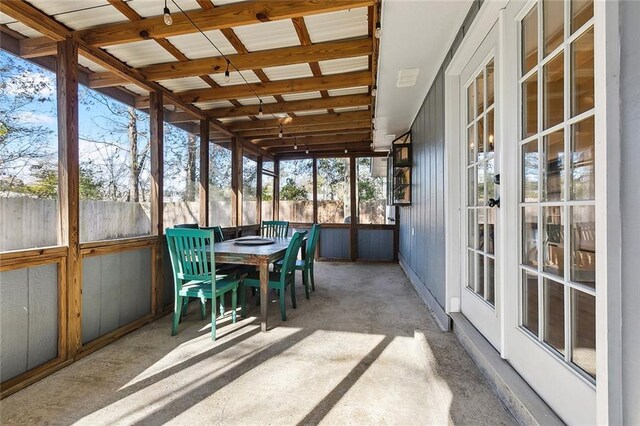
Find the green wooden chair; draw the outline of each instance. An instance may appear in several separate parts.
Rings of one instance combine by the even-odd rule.
[[[298,270],[302,271],[302,275],[306,298],[309,299],[310,295],[310,285],[312,291],[315,291],[314,265],[316,249],[319,238],[321,227],[319,224],[314,224],[311,229],[307,243],[306,250],[305,259],[302,260],[296,259],[295,270]],[[274,269],[277,270],[282,267],[282,261],[279,261],[274,264]]]
[[[215,275],[215,256],[213,244],[206,244],[214,237],[212,231],[195,229],[174,229],[168,228],[166,232],[173,272],[175,289],[174,312],[171,335],[175,335],[184,310],[190,297],[200,298],[202,320],[206,317],[206,299],[212,300],[212,312],[211,316],[212,340],[216,338],[216,298],[228,292],[232,292],[232,323],[236,322],[237,293],[239,287],[243,317],[246,307],[244,291],[240,278],[227,275]]]
[[[261,225],[261,236],[274,238],[275,237],[288,237],[289,221],[263,221]]]
[[[201,230],[204,230],[213,231],[214,235],[214,242],[220,242],[224,241],[224,235],[221,226],[212,226],[210,227],[200,227]]]
[[[286,322],[285,297],[285,291],[287,286],[291,286],[291,295],[292,305],[294,309],[296,308],[295,285],[295,263],[298,251],[299,251],[304,237],[306,234],[306,232],[296,232],[292,238],[287,249],[283,260],[282,267],[279,271],[269,272],[269,278],[268,287],[279,291],[280,308],[282,320]],[[253,288],[259,289],[260,285],[259,273],[255,272],[248,275],[243,281],[244,285]],[[261,302],[266,304],[266,301]]]

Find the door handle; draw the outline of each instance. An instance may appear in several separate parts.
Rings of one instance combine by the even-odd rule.
[[[488,201],[488,206],[491,207],[500,207],[500,198],[497,199],[491,198]]]

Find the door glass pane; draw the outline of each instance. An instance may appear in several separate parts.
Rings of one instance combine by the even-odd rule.
[[[594,289],[596,285],[595,280],[596,255],[595,250],[595,206],[573,206],[571,210],[571,281],[583,284]]]
[[[571,146],[571,198],[574,200],[593,200],[595,197],[595,170],[594,127],[594,117],[592,116],[571,126],[572,143]]]
[[[487,271],[486,294],[486,300],[494,306],[495,300],[495,264],[494,259],[487,257]]]
[[[571,0],[570,6],[571,10],[571,32],[572,34],[589,20],[593,15],[593,0]]]
[[[476,191],[477,199],[477,205],[482,206],[484,205],[485,195],[485,184],[484,165],[485,164],[481,163],[476,166],[477,174],[477,181],[476,179],[477,187],[477,193]]]
[[[494,124],[495,126],[494,119],[494,108],[487,113],[485,118],[487,127],[487,137],[488,141],[487,146],[487,154],[493,153],[495,148],[495,131]]]
[[[532,141],[522,146],[522,183],[523,201],[528,202],[534,202],[538,200],[538,182],[539,178],[538,165],[538,145],[537,141]]]
[[[523,243],[522,252],[522,264],[537,268],[538,264],[538,206],[527,206],[522,209],[523,213],[522,214],[523,222],[522,226],[523,232],[522,245]]]
[[[596,377],[596,350],[595,297],[577,290],[572,289],[572,322],[573,328],[572,333],[573,337],[572,342],[572,362],[594,378]]]
[[[556,206],[543,208],[544,231],[543,252],[543,271],[556,275],[560,277],[564,277],[564,219],[562,213],[562,207]]]
[[[544,130],[564,121],[564,54],[560,53],[546,64],[544,66],[544,85],[543,89],[544,109]]]
[[[484,250],[484,241],[485,219],[485,209],[477,209],[477,231],[478,229],[477,236],[476,249],[480,250]]]
[[[474,248],[475,246],[475,210],[470,208],[467,212],[468,220],[468,247],[470,248]]]
[[[468,252],[468,260],[467,267],[468,271],[467,283],[467,287],[473,290],[475,286],[475,281],[474,277],[475,277],[474,271],[475,261],[475,252],[474,252],[470,250]]]
[[[475,146],[474,127],[472,124],[467,130],[467,149],[468,155],[467,153],[468,164],[472,164],[475,160]]]
[[[476,123],[476,133],[477,151],[476,149],[477,155],[477,159],[478,161],[482,160],[485,156],[484,151],[484,129],[483,120],[481,117]]]
[[[475,103],[475,91],[473,81],[468,88],[467,91],[467,123],[471,123],[475,117],[474,107]]]
[[[472,166],[467,169],[467,178],[468,206],[475,206],[475,192],[474,194],[475,186],[475,167]]]
[[[538,119],[537,102],[538,95],[537,90],[537,73],[533,73],[527,80],[523,82],[522,93],[523,100],[522,103],[523,114],[522,119],[522,137],[526,138],[537,133],[537,123]]]
[[[487,209],[487,224],[486,222],[487,245],[486,252],[489,254],[494,254],[495,248],[495,233],[496,217],[497,217],[496,213],[496,209]]]
[[[486,103],[486,107],[489,108],[494,102],[494,76],[495,72],[494,65],[494,61],[492,60],[486,65],[486,92],[487,90],[486,99],[487,97]]]
[[[572,55],[571,58],[571,115],[572,117],[584,112],[594,107],[594,30],[591,28],[577,39],[572,45],[571,50]]]
[[[565,347],[564,342],[564,334],[565,330],[564,323],[564,285],[545,278],[543,281],[544,288],[543,292],[544,300],[544,341],[563,354]]]
[[[544,18],[543,16],[544,29],[543,33],[544,41],[544,51],[545,57],[561,44],[564,38],[564,2],[559,0],[544,0],[543,7]]]
[[[494,168],[495,164],[495,160],[493,158],[486,160],[486,170],[485,174],[486,182],[486,193],[487,199],[496,198],[495,189],[495,173]]]
[[[537,5],[535,5],[522,21],[522,26],[521,30],[522,34],[522,74],[524,75],[536,65],[538,60],[538,24]]]
[[[538,316],[539,312],[538,307],[538,279],[536,275],[523,270],[522,289],[523,304],[522,315],[522,325],[538,337]]]
[[[543,162],[544,194],[543,199],[546,201],[558,201],[564,199],[564,177],[565,173],[564,150],[564,130],[559,130],[548,135],[543,138],[543,149],[545,161]]]
[[[476,77],[476,101],[477,107],[476,116],[479,116],[484,110],[484,76],[482,72]]]
[[[478,262],[477,266],[478,282],[477,292],[479,296],[484,296],[485,289],[484,274],[484,268],[485,256],[481,255],[477,255]]]

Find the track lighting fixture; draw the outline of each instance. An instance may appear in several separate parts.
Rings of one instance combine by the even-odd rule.
[[[168,9],[166,0],[165,1],[165,5],[163,11],[163,15],[164,23],[168,26],[172,25],[173,21],[169,8]]]

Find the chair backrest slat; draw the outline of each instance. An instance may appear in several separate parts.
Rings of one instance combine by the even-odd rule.
[[[315,259],[316,248],[319,238],[321,228],[321,224],[314,224],[311,229],[309,237],[307,243],[307,250],[305,258],[305,263],[308,265],[313,263]]]
[[[268,237],[272,238],[279,237],[288,237],[289,221],[263,221],[261,227],[261,235],[264,237]]]
[[[287,276],[295,273],[295,266],[297,258],[298,253],[302,244],[304,236],[307,234],[306,230],[301,232],[296,232],[293,236],[289,244],[284,257],[282,266],[280,279],[283,284]]]

